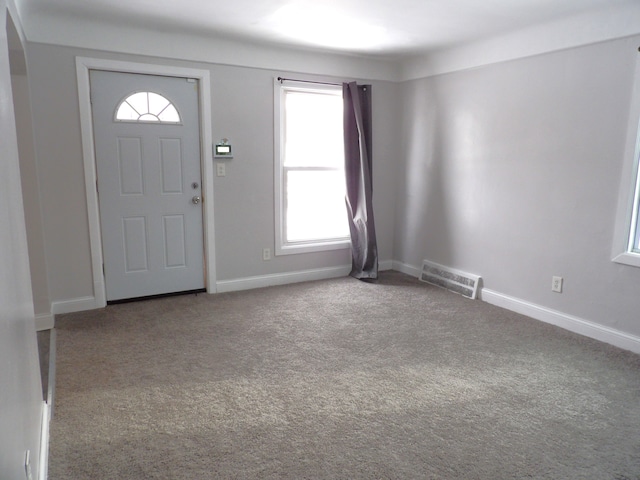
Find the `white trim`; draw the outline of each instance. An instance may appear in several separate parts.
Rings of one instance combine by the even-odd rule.
[[[379,271],[393,270],[393,263],[395,263],[391,260],[385,260],[383,261],[379,261],[378,268]]]
[[[38,480],[46,480],[48,476],[49,441],[50,436],[49,431],[50,421],[51,417],[50,412],[51,406],[44,400],[42,404],[41,421],[40,452],[38,466],[38,474],[37,476]]]
[[[486,289],[482,289],[481,298],[485,302],[528,316],[537,320],[557,326],[578,334],[604,342],[635,353],[640,353],[640,337],[594,323],[586,320],[500,293]]]
[[[284,224],[285,224],[284,213],[285,209],[284,202],[284,197],[281,193],[283,188],[282,179],[281,158],[282,158],[281,147],[285,143],[284,134],[282,110],[283,97],[284,93],[278,78],[273,78],[273,86],[274,138],[274,211],[275,233],[275,255],[281,255]]]
[[[640,199],[640,176],[639,172],[640,152],[640,131],[639,127],[640,111],[640,57],[635,49],[629,53],[636,57],[636,62],[633,80],[634,84],[631,99],[627,128],[622,171],[618,196],[618,202],[615,217],[615,225],[612,250],[612,262],[633,266],[640,267],[640,256],[630,251],[634,240],[635,232],[633,228],[636,220],[635,215],[637,211],[636,206]]]
[[[48,330],[54,328],[54,316],[50,312],[45,314],[39,314],[35,316],[35,323],[36,331],[41,331]]]
[[[229,280],[218,281],[217,285],[217,289],[219,293],[236,291],[280,285],[333,278],[347,276],[351,270],[351,266],[344,266],[332,267],[301,271],[255,276]]]
[[[103,307],[107,305],[101,305],[97,302],[95,297],[89,296],[72,299],[52,302],[51,308],[52,314],[59,314],[70,313],[95,309]]]
[[[22,46],[26,45],[27,41],[25,31],[23,25],[23,20],[24,16],[20,14],[16,4],[17,2],[14,0],[7,0],[6,3],[7,10],[15,27]],[[6,31],[6,26],[3,26],[3,31]],[[6,17],[5,20],[6,23]]]
[[[547,323],[555,325],[578,334],[604,342],[640,354],[640,337],[604,326],[570,315],[488,289],[484,288],[479,293],[478,298],[485,302],[532,318]],[[419,278],[421,271],[418,267],[393,260],[393,269],[414,277]]]
[[[303,47],[268,42],[226,38],[211,31],[206,32],[182,31],[178,33],[172,33],[141,24],[129,26],[122,22],[114,23],[106,22],[95,16],[80,21],[76,18],[49,14],[43,7],[31,11],[27,22],[30,42],[133,55],[140,55],[184,62],[194,62],[290,72],[305,72],[310,74],[339,76],[346,75],[356,78],[391,81],[397,81],[399,70],[396,62],[385,58]]]
[[[622,5],[612,5],[522,29],[490,39],[469,42],[459,47],[429,54],[414,56],[407,55],[391,57],[339,52],[292,45],[286,46],[273,43],[225,38],[212,32],[200,33],[184,31],[174,34],[141,25],[130,25],[110,23],[97,17],[77,19],[70,16],[57,15],[42,8],[30,10],[27,23],[30,42],[65,46],[188,61],[264,69],[338,76],[347,74],[352,77],[397,82],[484,65],[639,34],[640,8],[636,2],[627,2]]]
[[[393,260],[392,263],[392,269],[411,276],[419,279],[421,272],[421,268],[411,265],[398,261]]]
[[[223,280],[217,282],[218,293],[237,291],[280,285],[342,277],[347,276],[351,270],[351,265],[346,265],[342,266],[322,268],[291,272],[248,277],[230,280]],[[388,260],[379,262],[379,271],[390,270],[393,268],[393,261]]]
[[[247,277],[229,280],[221,280],[216,283],[216,291],[211,293],[219,293],[244,290],[269,286],[341,277],[348,275],[351,269],[350,264],[345,266],[331,267],[291,272]],[[74,299],[53,302],[51,318],[56,314],[70,313],[95,309],[104,307],[104,305],[100,306],[94,297],[83,297]],[[399,270],[395,267],[396,262],[389,260],[379,262],[379,271],[390,270]],[[53,324],[48,328],[54,328]]]
[[[636,35],[640,32],[640,5],[636,2],[628,2],[624,5],[608,6],[534,25],[490,38],[481,39],[456,46],[413,56],[406,56],[400,60],[399,81],[406,81],[480,67],[588,45]]]
[[[632,252],[624,252],[613,256],[612,261],[616,263],[623,264],[631,266],[640,267],[640,254]]]
[[[204,228],[206,285],[208,293],[216,293],[216,281],[213,188],[212,126],[211,117],[211,90],[210,74],[208,70],[149,64],[82,57],[76,57],[76,68],[81,128],[86,197],[89,222],[89,231],[95,300],[92,308],[100,308],[106,306],[106,292],[102,268],[103,260],[101,234],[96,186],[96,170],[93,127],[91,113],[90,86],[89,73],[91,69],[192,78],[199,80],[199,95],[202,179],[203,191],[203,220]]]
[[[294,244],[281,244],[281,237],[276,239],[276,249],[275,253],[277,256],[294,254],[309,253],[334,250],[345,250],[350,248],[351,244],[350,239],[335,240],[331,240],[323,242]]]
[[[106,306],[106,287],[103,275],[99,275],[99,280],[94,278],[94,292],[95,298],[94,300],[95,306],[91,308],[101,308]],[[102,254],[101,241],[100,237],[100,255]],[[98,272],[101,273],[102,269],[101,263]],[[100,257],[100,263],[102,261],[102,257]]]

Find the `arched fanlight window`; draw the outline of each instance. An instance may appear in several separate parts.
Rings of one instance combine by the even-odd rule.
[[[177,124],[181,122],[180,116],[177,110],[171,102],[162,95],[152,92],[144,91],[146,92],[137,92],[130,95],[121,102],[116,111],[116,121],[135,122],[166,123]]]

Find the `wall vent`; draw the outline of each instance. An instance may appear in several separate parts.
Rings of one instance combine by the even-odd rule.
[[[424,260],[420,280],[446,289],[464,296],[471,299],[475,299],[477,294],[478,285],[481,278],[480,276],[475,275],[457,270]]]

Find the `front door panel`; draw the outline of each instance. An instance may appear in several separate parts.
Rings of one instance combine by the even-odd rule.
[[[91,92],[106,289],[108,301],[200,289],[204,288],[204,266],[201,191],[200,144],[197,82],[189,79],[91,70]]]

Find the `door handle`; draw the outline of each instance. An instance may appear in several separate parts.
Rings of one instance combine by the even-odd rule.
[[[197,205],[197,204],[201,203],[202,200],[200,196],[197,195],[192,197],[192,203]]]

